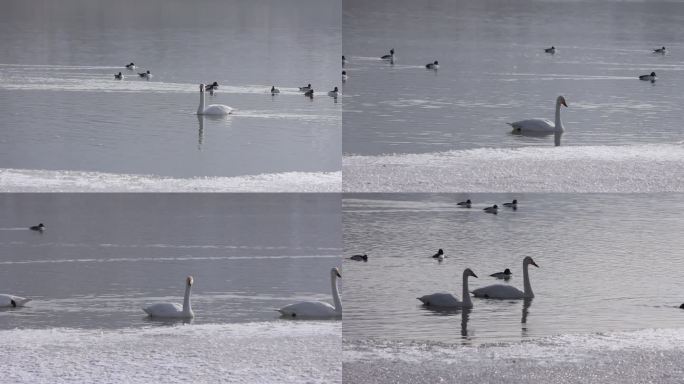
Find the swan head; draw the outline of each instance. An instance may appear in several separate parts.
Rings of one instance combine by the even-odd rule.
[[[512,274],[510,270],[511,269],[506,268],[504,271],[504,275],[510,275]]]
[[[331,270],[331,276],[337,277],[338,278],[342,278],[342,277],[338,268],[337,267],[333,267]]]
[[[186,279],[186,282],[187,286],[192,286],[194,281],[193,277],[192,276],[188,276]]]
[[[469,268],[468,268],[464,270],[463,275],[465,277],[471,276],[477,278],[479,277]]]
[[[568,107],[565,98],[562,96],[558,96],[557,101],[558,104],[563,106]]]
[[[540,267],[534,262],[534,261],[531,257],[527,256],[526,258],[525,256],[524,263],[525,265],[530,264],[538,268]]]

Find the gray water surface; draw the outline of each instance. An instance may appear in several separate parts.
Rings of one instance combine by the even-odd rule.
[[[67,171],[89,171],[187,178],[197,176],[235,176],[296,171],[327,172],[340,170],[341,105],[323,93],[312,100],[304,98],[295,88],[311,83],[317,91],[326,91],[339,84],[339,54],[341,49],[340,2],[330,1],[203,1],[190,3],[179,1],[122,1],[118,2],[69,0],[58,4],[50,1],[8,2],[0,15],[0,97],[0,168],[27,170],[38,170]],[[236,110],[231,117],[198,119],[195,115],[199,101],[198,83],[219,82],[219,90],[206,103],[227,104]],[[149,69],[154,76],[148,80],[140,79],[136,74]],[[127,77],[122,81],[114,80],[113,74],[121,71]],[[273,98],[269,91],[273,84],[282,92]],[[123,67],[132,61],[139,67],[133,72]]]
[[[203,195],[181,194],[37,194],[1,194],[0,202],[0,292],[34,299],[26,307],[0,311],[0,329],[26,328],[35,329],[70,328],[85,329],[138,328],[160,324],[148,319],[141,308],[156,302],[183,302],[186,275],[194,276],[191,299],[196,317],[192,324],[217,324],[274,321],[280,316],[275,309],[300,300],[331,300],[329,268],[338,265],[341,245],[340,231],[339,195],[255,194]],[[47,228],[43,233],[29,231],[27,227],[43,222]]]
[[[405,347],[420,343],[454,346],[526,341],[550,337],[608,332],[628,332],[656,328],[682,328],[682,311],[677,307],[683,302],[680,272],[684,266],[681,212],[684,202],[680,194],[395,194],[346,194],[343,205],[345,257],[357,253],[368,253],[368,262],[345,261],[345,309],[343,331],[345,342],[372,340],[381,344],[393,342]],[[438,312],[424,308],[417,297],[438,292],[449,292],[462,299],[462,271],[470,267],[479,278],[469,278],[469,290],[497,283],[509,284],[523,290],[522,259],[530,255],[540,268],[530,267],[530,282],[536,296],[531,301],[472,299],[474,307],[471,311]],[[519,201],[518,210],[503,209],[496,215],[484,213],[482,208],[495,203],[499,205],[514,198]],[[514,276],[507,282],[488,276],[509,267]],[[431,257],[440,248],[444,249],[446,259],[441,264]],[[457,208],[456,203],[470,198],[474,204],[471,209]]]

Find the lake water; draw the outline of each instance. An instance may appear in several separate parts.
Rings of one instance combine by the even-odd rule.
[[[368,263],[345,260],[344,373],[347,378],[370,377],[369,382],[391,382],[399,377],[406,382],[436,382],[440,378],[453,383],[455,378],[487,381],[494,367],[515,382],[580,382],[593,375],[607,383],[623,374],[622,382],[638,382],[651,368],[656,382],[678,382],[681,378],[681,364],[684,312],[677,307],[684,301],[684,286],[678,272],[684,268],[681,233],[684,228],[679,212],[684,208],[682,194],[347,194],[343,202],[344,254],[368,253]],[[532,256],[540,268],[530,267],[530,281],[536,297],[530,301],[473,299],[474,308],[469,311],[436,312],[423,307],[416,297],[437,292],[451,292],[461,299],[462,271],[469,266],[480,278],[469,278],[469,290],[500,282],[522,288],[522,258]],[[504,209],[497,215],[484,213],[481,208],[498,203],[518,199],[518,210]],[[514,275],[507,283],[488,276],[509,267]],[[447,257],[441,264],[430,257],[441,247]],[[455,203],[470,198],[474,204],[471,209],[457,208]]]
[[[311,83],[317,91],[328,90],[339,84],[339,58],[341,49],[340,2],[330,1],[203,1],[194,3],[157,1],[89,2],[70,0],[56,5],[49,1],[7,4],[0,18],[0,105],[0,123],[4,133],[0,141],[0,168],[5,189],[26,190],[35,184],[45,190],[65,190],[56,186],[64,177],[77,177],[84,190],[96,189],[104,177],[117,180],[108,188],[125,190],[130,183],[135,188],[138,178],[146,178],[152,186],[159,177],[182,179],[216,177],[214,190],[228,189],[240,183],[245,175],[272,175],[253,189],[280,191],[294,188],[278,188],[279,182],[293,184],[304,173],[301,183],[326,178],[332,173],[340,178],[341,104],[323,93],[309,101],[296,88]],[[227,104],[236,110],[231,117],[198,119],[195,113],[199,102],[198,83],[219,82],[219,89],[206,103]],[[149,69],[154,77],[148,80],[141,79],[135,74]],[[280,87],[281,94],[271,97],[270,86]],[[128,72],[123,65],[134,62],[139,68]],[[121,71],[126,77],[122,82],[114,79],[113,74]],[[167,190],[193,190],[168,185]]]
[[[341,323],[337,321],[282,321],[275,309],[296,301],[311,299],[331,301],[329,269],[339,264],[341,223],[339,195],[315,194],[190,195],[186,194],[4,194],[0,196],[0,292],[33,298],[27,307],[0,311],[0,335],[17,343],[6,343],[0,348],[10,376],[4,375],[0,382],[64,382],[69,381],[146,382],[162,380],[175,382],[227,380],[231,382],[335,382],[340,380]],[[190,324],[151,321],[140,308],[156,302],[182,302],[186,275],[194,275],[192,303],[196,316]],[[42,234],[26,229],[40,221],[48,227]],[[168,371],[165,376],[150,367]],[[289,353],[288,348],[297,348],[298,354]]]
[[[680,177],[684,169],[684,128],[681,123],[684,79],[684,32],[677,26],[684,22],[684,2],[617,2],[537,1],[509,2],[496,0],[477,2],[440,0],[427,4],[402,0],[366,2],[351,0],[343,3],[343,51],[348,59],[343,114],[344,190],[349,191],[534,191],[627,192],[684,190]],[[560,148],[554,147],[554,138],[511,135],[507,122],[539,117],[553,120],[556,96],[564,94],[569,106],[561,111],[565,129]],[[659,79],[654,83],[638,80],[637,76],[655,71]],[[392,48],[397,52],[394,64],[378,59]],[[423,65],[438,59],[441,68],[427,71]],[[653,48],[667,46],[668,54],[654,54]],[[556,46],[556,55],[544,53],[544,48]],[[567,174],[578,167],[582,172]]]

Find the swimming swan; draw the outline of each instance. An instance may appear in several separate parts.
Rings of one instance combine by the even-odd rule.
[[[471,276],[478,278],[471,269],[468,268],[463,271],[463,288],[462,293],[463,301],[459,301],[456,297],[448,293],[435,293],[430,295],[426,295],[418,298],[425,306],[441,308],[473,308],[473,306],[468,288],[468,277]]]
[[[561,121],[560,110],[561,105],[567,107],[567,104],[563,96],[558,96],[556,101],[555,114],[555,124],[547,119],[542,119],[538,118],[519,121],[512,123],[506,123],[513,127],[512,133],[521,134],[539,135],[540,134],[544,135],[564,132],[564,128]]]
[[[342,307],[338,291],[337,282],[337,278],[342,278],[339,270],[335,267],[330,270],[332,292],[334,304],[334,307],[328,303],[317,301],[305,301],[289,305],[277,310],[283,317],[300,318],[313,318],[317,319],[330,318],[341,318],[342,314]]]
[[[205,107],[205,85],[200,83],[200,103],[197,110],[197,115],[213,115],[217,116],[222,115],[228,115],[232,113],[232,108],[225,105],[213,104]]]
[[[142,309],[151,317],[162,318],[169,318],[186,319],[193,318],[194,314],[191,307],[190,298],[190,293],[193,282],[193,277],[189,275],[186,279],[186,287],[184,299],[182,306],[176,303],[156,303]]]
[[[31,299],[12,295],[4,294],[0,294],[0,308],[7,308],[7,307],[11,308],[22,307],[27,303],[31,301]]]
[[[533,298],[534,296],[529,279],[528,272],[528,267],[530,264],[536,267],[539,267],[530,256],[524,258],[523,263],[524,292],[516,288],[509,285],[496,284],[476,289],[472,292],[475,297],[494,299],[526,299]]]

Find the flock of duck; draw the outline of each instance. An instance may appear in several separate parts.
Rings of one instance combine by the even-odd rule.
[[[277,310],[283,318],[312,319],[332,319],[341,318],[342,314],[342,307],[337,283],[337,279],[341,277],[339,269],[335,267],[330,272],[331,287],[334,305],[320,301],[302,301],[288,305]],[[192,309],[190,299],[191,289],[195,279],[191,276],[187,276],[185,284],[185,290],[183,304],[167,302],[156,303],[143,307],[142,310],[150,317],[156,319],[191,319],[195,317],[195,313]],[[0,308],[12,308],[23,307],[33,299],[7,294],[0,294]],[[46,226],[42,223],[29,227],[29,230],[42,233],[46,230]]]
[[[520,135],[541,136],[555,134],[558,136],[564,132],[564,128],[561,121],[560,112],[561,106],[568,107],[567,103],[564,96],[558,96],[556,100],[554,121],[540,118],[527,119],[514,122],[508,124],[513,128],[511,133]],[[396,59],[394,47],[388,53],[380,57],[380,59],[388,62],[393,65]],[[655,82],[657,78],[655,72],[651,72],[650,74],[640,75],[638,80]],[[425,65],[425,68],[431,70],[439,70],[439,60],[435,60]],[[668,53],[668,49],[664,46],[660,48],[653,49],[653,53],[664,55]],[[554,46],[548,48],[544,48],[544,52],[548,54],[554,55],[558,49]],[[343,67],[349,62],[343,54],[342,59]],[[346,71],[343,71],[343,83],[347,78]],[[556,139],[556,145],[560,145],[559,139]]]
[[[232,114],[234,109],[226,105],[219,104],[205,105],[205,97],[204,93],[208,91],[212,96],[219,87],[219,83],[215,81],[210,84],[200,84],[200,103],[197,110],[197,115],[204,115],[223,116]],[[297,88],[307,97],[313,100],[314,94],[314,90],[311,84]],[[327,92],[328,96],[333,97],[336,101],[341,92],[336,85],[333,90]],[[147,71],[138,73],[139,77],[149,80],[152,76],[151,71],[147,69]],[[280,90],[273,85],[269,91],[272,96],[280,94]],[[122,72],[114,73],[114,79],[119,80],[124,80],[125,78]],[[130,64],[125,65],[125,68],[130,71],[134,71],[137,67],[132,61]],[[342,81],[346,81],[346,74],[343,70],[343,74]]]

